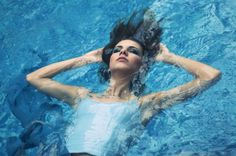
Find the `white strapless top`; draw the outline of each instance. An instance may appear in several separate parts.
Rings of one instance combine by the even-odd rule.
[[[103,152],[109,150],[109,141],[114,140],[115,136],[114,135],[115,130],[119,127],[124,123],[129,121],[132,117],[135,114],[139,111],[137,101],[133,100],[129,102],[119,102],[107,103],[97,102],[91,98],[87,98],[80,101],[80,102],[75,110],[72,123],[68,128],[66,132],[66,142],[67,148],[70,153],[87,153],[98,156],[104,155]]]

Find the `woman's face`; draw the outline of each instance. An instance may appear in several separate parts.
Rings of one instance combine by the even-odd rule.
[[[142,47],[136,42],[131,40],[126,39],[128,40],[123,40],[121,41],[114,47],[113,52],[110,58],[110,62],[109,67],[111,71],[112,72],[116,72],[114,71],[121,70],[127,72],[127,74],[137,72],[142,64],[143,51]]]

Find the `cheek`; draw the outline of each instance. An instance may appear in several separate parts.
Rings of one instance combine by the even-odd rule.
[[[139,58],[135,59],[134,59],[132,63],[135,68],[136,66],[136,69],[139,69],[140,68],[142,64],[142,60]]]
[[[115,57],[114,59],[114,54],[112,54],[110,58],[110,59],[109,63],[110,61],[109,66],[114,63]]]
[[[120,56],[116,56],[116,54],[112,54],[110,58],[109,68],[114,67],[116,64],[116,59]]]
[[[134,59],[134,63],[137,65],[141,65],[142,63],[142,59],[139,57],[138,57]]]

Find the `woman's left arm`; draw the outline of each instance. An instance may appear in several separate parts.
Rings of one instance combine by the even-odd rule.
[[[216,80],[220,77],[221,73],[220,71],[210,66],[193,60],[176,55],[170,52],[165,46],[161,44],[160,47],[160,53],[155,57],[156,61],[161,61],[170,64],[177,65],[177,66],[182,68],[189,72],[195,76],[195,79],[187,83],[169,90],[156,93],[154,93],[144,96],[140,99],[141,101],[141,105],[143,105],[147,104],[149,108],[151,102],[154,109],[155,108],[162,109],[184,100],[187,98],[197,94],[198,93],[212,84]]]

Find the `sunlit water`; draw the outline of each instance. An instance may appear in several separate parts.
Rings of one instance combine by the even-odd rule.
[[[93,49],[104,46],[108,41],[110,31],[115,21],[130,14],[133,10],[150,6],[157,14],[157,19],[164,17],[162,24],[164,31],[162,40],[174,53],[200,61],[213,66],[222,71],[222,78],[217,84],[195,97],[161,112],[152,119],[139,139],[137,144],[131,147],[126,155],[162,156],[169,155],[236,155],[236,83],[235,79],[236,59],[236,2],[232,0],[221,1],[213,0],[206,1],[202,0],[165,0],[153,1],[139,0],[130,1],[122,0],[114,2],[104,0],[94,1],[78,1],[74,0],[66,1],[11,1],[1,0],[0,5],[0,56],[1,60],[0,69],[0,141],[0,156],[17,154],[15,155],[61,155],[67,153],[64,140],[65,127],[68,123],[71,114],[70,108],[61,102],[46,96],[28,85],[25,79],[25,75],[34,70],[51,63],[79,56]],[[156,63],[151,69],[147,77],[147,88],[146,93],[168,89],[191,80],[192,76],[181,69],[161,63]],[[97,75],[98,64],[95,64],[60,74],[55,79],[66,84],[85,86],[96,92],[103,91],[108,84],[101,84]]]

